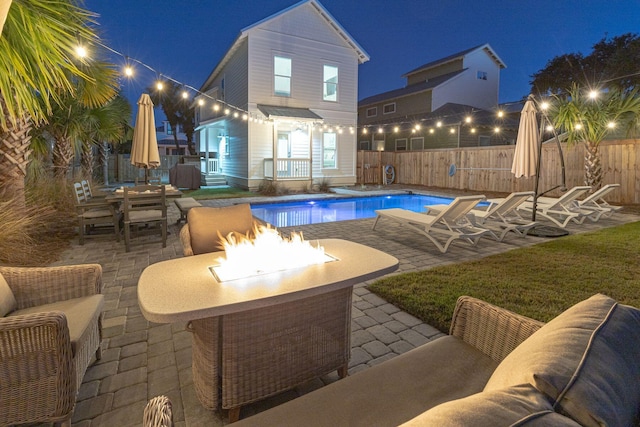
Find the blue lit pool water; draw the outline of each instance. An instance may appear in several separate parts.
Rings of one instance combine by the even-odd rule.
[[[414,194],[406,195],[394,195],[332,199],[322,199],[279,203],[259,204],[253,204],[251,208],[253,215],[277,227],[284,227],[359,219],[372,218],[376,216],[374,211],[378,209],[401,208],[419,212],[425,212],[424,205],[448,204],[454,199],[443,197]]]

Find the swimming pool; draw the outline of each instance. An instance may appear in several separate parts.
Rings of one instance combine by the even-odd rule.
[[[454,199],[443,197],[415,194],[376,196],[333,199],[323,199],[263,204],[253,204],[251,208],[253,215],[277,227],[283,227],[370,218],[374,218],[376,209],[401,208],[419,212],[425,212],[424,205],[443,204],[448,204]]]

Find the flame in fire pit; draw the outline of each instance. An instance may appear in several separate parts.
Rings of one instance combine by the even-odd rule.
[[[218,265],[211,268],[217,279],[221,282],[243,278],[317,264],[322,264],[335,259],[324,253],[324,248],[318,245],[314,247],[310,242],[303,239],[302,233],[291,233],[290,237],[286,238],[280,235],[277,229],[263,226],[258,226],[255,230],[255,237],[252,239],[247,236],[239,236],[233,233],[222,239],[226,257],[216,259]]]

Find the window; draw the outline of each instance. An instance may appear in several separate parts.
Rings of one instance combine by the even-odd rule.
[[[371,141],[367,140],[362,140],[359,142],[359,146],[360,150],[371,150]]]
[[[283,57],[275,56],[274,59],[274,94],[278,96],[291,96],[291,59]]]
[[[377,116],[377,107],[370,107],[372,108],[368,108],[366,113],[367,117],[373,117]]]
[[[338,85],[338,68],[334,66],[324,65],[323,77],[324,81],[323,86],[323,100],[328,101],[337,101]]]
[[[388,114],[397,112],[396,111],[396,103],[388,103],[390,104],[385,104],[383,107],[383,114]]]
[[[423,150],[424,148],[424,137],[412,137],[410,141],[410,150]]]
[[[324,132],[323,135],[323,168],[337,168],[337,161],[336,157],[337,149],[337,137],[336,133],[330,132]]]
[[[490,146],[491,144],[491,136],[485,135],[480,135],[478,138],[478,145],[481,146]]]
[[[406,151],[407,149],[407,139],[405,138],[401,138],[403,139],[396,139],[395,142],[396,146],[395,150],[398,151]]]
[[[487,80],[487,72],[481,71],[477,71],[477,79],[482,80]]]

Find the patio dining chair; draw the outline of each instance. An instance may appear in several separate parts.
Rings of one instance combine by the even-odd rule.
[[[108,225],[113,226],[117,242],[120,238],[120,230],[119,225],[121,217],[116,205],[105,200],[88,199],[81,183],[76,182],[74,185],[74,193],[76,200],[76,205],[77,217],[79,224],[79,243],[83,246],[85,236],[96,230],[96,226],[103,225]]]
[[[91,187],[90,183],[86,180],[82,180],[80,183],[84,192],[85,196],[86,197],[88,201],[102,200],[108,195],[101,192],[94,192]]]
[[[123,203],[124,221],[125,248],[126,252],[130,251],[132,228],[136,228],[137,234],[141,233],[140,227],[154,224],[159,226],[163,248],[166,247],[167,233],[167,212],[165,186],[144,185],[124,188],[124,199]]]

